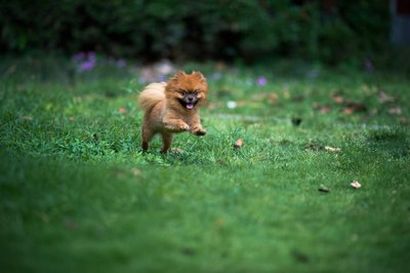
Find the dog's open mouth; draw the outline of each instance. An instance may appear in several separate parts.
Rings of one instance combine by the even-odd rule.
[[[196,105],[197,101],[193,102],[187,102],[183,100],[179,100],[182,106],[187,109],[190,110],[194,109],[195,105]]]
[[[180,104],[186,109],[189,110],[193,110],[198,102],[199,101],[195,95],[189,95],[191,94],[184,96],[183,98],[179,99]]]

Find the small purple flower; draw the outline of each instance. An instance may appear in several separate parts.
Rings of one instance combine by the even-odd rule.
[[[95,66],[95,61],[91,60],[89,60],[82,62],[79,66],[79,71],[81,72],[88,71],[92,70]]]
[[[96,65],[96,53],[94,52],[79,52],[75,54],[74,54],[72,58],[73,61],[77,67],[77,69],[79,72],[83,72],[93,70]]]
[[[265,86],[267,84],[267,80],[266,77],[262,76],[260,76],[259,78],[258,76],[256,83],[257,81],[257,85],[261,86]]]

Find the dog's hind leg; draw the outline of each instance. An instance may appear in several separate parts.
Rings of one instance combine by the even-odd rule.
[[[148,150],[149,146],[149,143],[152,138],[154,134],[149,128],[143,127],[142,130],[142,134],[141,132],[142,138],[142,149],[144,152]]]
[[[170,133],[162,133],[163,146],[161,150],[161,153],[166,153],[169,149],[171,147],[172,141],[172,134]]]

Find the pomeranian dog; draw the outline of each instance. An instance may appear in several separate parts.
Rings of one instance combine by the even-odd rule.
[[[193,71],[190,75],[183,72],[178,72],[166,82],[149,84],[140,94],[139,99],[139,104],[144,111],[144,115],[142,127],[142,150],[147,151],[150,141],[154,135],[160,134],[163,142],[162,153],[166,153],[170,148],[172,142],[173,134],[183,132],[190,132],[198,136],[206,135],[206,130],[202,127],[199,114],[199,108],[206,99],[208,91],[208,85],[206,80],[202,73]]]

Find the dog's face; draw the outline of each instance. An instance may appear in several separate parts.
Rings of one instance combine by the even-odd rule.
[[[192,72],[191,74],[187,74],[183,72],[179,72],[169,80],[166,87],[165,93],[168,100],[171,100],[172,105],[180,107],[186,110],[191,111],[195,109],[204,101],[205,101],[208,90],[208,86],[205,77],[199,72]]]

